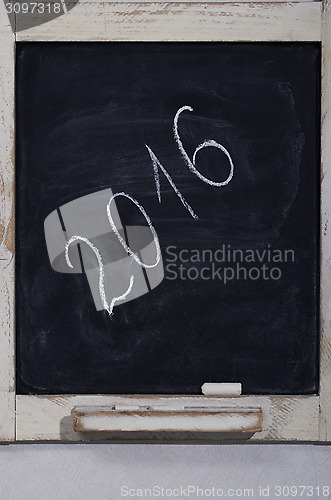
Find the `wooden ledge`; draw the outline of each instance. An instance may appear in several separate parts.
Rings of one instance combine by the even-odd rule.
[[[132,432],[136,431],[145,432],[151,431],[156,432],[171,432],[175,431],[182,432],[235,432],[252,433],[262,431],[262,408],[250,408],[194,407],[177,408],[154,405],[156,406],[124,407],[75,407],[73,411],[74,419],[74,431],[79,432]]]

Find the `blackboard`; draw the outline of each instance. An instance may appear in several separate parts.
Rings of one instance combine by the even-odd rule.
[[[133,394],[199,394],[203,382],[242,382],[244,394],[308,394],[318,391],[319,202],[320,124],[320,44],[312,43],[131,43],[18,43],[16,73],[16,277],[17,394]],[[68,207],[86,207],[91,195],[125,193],[138,202],[155,228],[162,256],[158,275],[141,266],[139,278],[147,288],[140,296],[115,306],[112,314],[95,306],[100,297],[92,296],[86,273],[64,272],[64,256],[56,272],[45,237],[46,219],[53,214],[65,235]],[[156,248],[142,212],[128,197],[118,196],[112,206],[115,225],[122,224],[122,242],[138,241],[140,237],[152,244],[155,260]],[[96,263],[96,255],[83,242],[70,249],[74,266]],[[110,241],[98,240],[105,252],[119,252],[117,260],[134,260],[112,236]],[[95,227],[84,209],[78,219]],[[144,260],[138,242],[134,257]],[[129,275],[123,283],[123,293],[128,287]],[[84,203],[69,205],[86,196]]]

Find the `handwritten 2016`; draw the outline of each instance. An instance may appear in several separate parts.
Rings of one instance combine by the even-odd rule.
[[[111,197],[106,208],[108,220],[111,227],[125,251],[143,268],[152,268],[157,266],[160,261],[161,255],[160,246],[156,231],[151,220],[144,209],[138,201],[125,192],[117,192]],[[189,106],[183,106],[177,112],[174,118],[173,127],[174,138],[184,161],[191,172],[195,175],[203,182],[215,187],[221,187],[225,186],[232,180],[234,172],[234,165],[230,154],[225,147],[213,140],[206,140],[196,148],[191,159],[185,150],[178,131],[178,124],[179,116],[185,111],[193,111],[193,108]],[[117,197],[124,197],[130,200],[140,211],[144,217],[152,233],[156,250],[156,256],[155,263],[151,264],[145,264],[136,253],[134,253],[124,240],[115,224],[112,214],[111,207],[112,202]],[[197,156],[200,151],[208,147],[213,147],[219,149],[226,155],[229,162],[230,170],[227,178],[223,181],[216,181],[209,179],[200,173],[197,168],[196,163]],[[73,235],[67,242],[65,248],[65,257],[67,265],[71,268],[74,268],[69,257],[69,248],[72,243],[79,241],[86,243],[94,253],[98,261],[99,273],[99,293],[104,308],[111,316],[113,313],[113,309],[116,303],[126,298],[132,290],[134,283],[134,276],[131,275],[128,288],[121,296],[113,297],[109,304],[106,296],[104,284],[104,267],[100,253],[97,247],[92,244],[87,238],[77,235]],[[146,144],[147,149],[153,166],[154,176],[157,194],[159,202],[162,203],[160,181],[160,171],[162,172],[183,205],[194,219],[199,219],[197,215],[178,189],[170,175],[150,147]]]

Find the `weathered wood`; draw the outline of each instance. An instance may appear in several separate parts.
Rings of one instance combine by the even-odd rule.
[[[0,441],[7,441],[15,438],[15,410],[14,377],[15,370],[14,361],[14,36],[11,30],[3,2],[0,6],[0,45],[1,49],[0,66]]]
[[[120,437],[114,433],[98,432],[75,432],[73,427],[74,407],[81,406],[103,406],[114,407],[120,405],[147,406],[167,405],[185,407],[210,407],[214,406],[232,409],[261,408],[263,416],[262,423],[262,431],[253,435],[251,439],[258,441],[287,441],[291,440],[306,441],[318,441],[319,396],[246,396],[234,398],[222,398],[199,396],[57,396],[17,396],[17,440],[63,440],[78,441],[90,439],[97,440],[119,439],[130,438],[130,434]],[[186,439],[206,439],[206,434],[202,431],[198,437],[193,433],[186,433]],[[151,432],[150,439],[156,439],[155,433]],[[221,439],[220,436],[215,435],[213,439]],[[135,433],[135,438],[141,437]],[[181,430],[185,432],[185,427]]]
[[[173,40],[198,41],[312,41],[321,39],[321,4],[317,2],[291,3],[265,3],[173,2],[169,3],[144,1],[139,3],[80,3],[66,15],[17,34],[18,41],[95,41]],[[319,439],[319,411],[321,410],[321,439],[331,439],[331,405],[330,306],[331,302],[329,280],[331,252],[331,244],[328,236],[328,223],[331,210],[329,163],[331,158],[330,77],[331,30],[330,21],[330,0],[324,3],[323,20],[323,76],[322,179],[322,292],[321,391],[321,406],[319,396],[245,396],[237,398],[222,398],[223,407],[232,409],[262,407],[262,431],[253,436],[253,441],[315,441]],[[14,379],[13,313],[14,287],[13,183],[14,119],[14,38],[2,3],[0,7],[0,44],[1,48],[0,71],[0,235],[1,239],[0,256],[0,440],[14,439],[15,404]],[[109,406],[121,404],[146,405],[168,404],[206,406],[220,404],[220,398],[168,396],[127,397],[123,396],[16,396],[17,414],[17,440],[62,440],[113,439],[112,433],[96,432],[75,432],[73,425],[73,408],[78,405]],[[195,438],[194,433],[188,432],[185,437]],[[205,438],[202,431],[198,437]]]
[[[320,412],[321,416],[320,427],[320,440],[331,440],[331,328],[331,235],[330,230],[331,216],[331,97],[331,0],[325,0],[323,4],[322,31],[322,92],[321,157],[322,162],[321,173],[321,335],[320,364]]]
[[[286,0],[219,0],[218,4],[219,3],[255,3],[253,4],[262,3],[266,4],[271,3],[286,3]],[[291,3],[304,3],[311,2],[312,0],[291,0]],[[77,0],[77,3],[92,3],[91,0]],[[203,0],[203,4],[215,3],[215,0]],[[171,4],[172,3],[184,3],[184,0],[172,0]],[[126,0],[116,0],[116,3],[130,3]],[[139,0],[139,3],[151,3],[151,0]],[[160,3],[160,4],[164,3],[164,0],[153,0],[153,3]],[[190,3],[202,3],[201,0],[190,0]],[[60,0],[48,0],[52,3],[56,3]],[[321,0],[313,0],[319,2]],[[9,0],[13,2],[15,0]]]
[[[287,3],[222,3],[170,2],[166,3],[150,2],[132,2],[128,3],[118,2],[98,2],[96,3],[80,3],[66,14],[51,21],[18,33],[17,41],[108,41],[229,41],[312,41],[321,39],[321,2]],[[17,28],[20,29],[21,16],[17,17]]]
[[[262,431],[262,414],[261,409],[206,408],[202,409],[183,408],[179,410],[160,410],[157,404],[153,409],[119,410],[115,407],[76,407],[73,412],[74,428],[75,432],[144,432],[148,431],[159,432],[201,432],[246,432],[253,433]]]

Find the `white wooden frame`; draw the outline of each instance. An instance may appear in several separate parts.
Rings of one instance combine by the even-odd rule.
[[[229,409],[262,408],[262,431],[253,435],[250,440],[263,441],[331,441],[331,235],[328,229],[328,222],[331,217],[331,0],[325,0],[323,6],[320,2],[268,3],[178,2],[113,2],[81,3],[64,15],[50,22],[13,34],[2,1],[0,5],[0,441],[59,440],[123,439],[129,436],[99,432],[74,432],[72,409],[76,406],[111,406],[119,404],[152,405],[169,403],[178,405],[203,407],[221,405]],[[15,41],[74,41],[322,41],[322,125],[321,252],[321,366],[319,395],[306,396],[245,396],[233,398],[213,398],[202,396],[125,396],[97,395],[15,396],[14,305],[14,57]],[[207,438],[204,432],[193,437]],[[185,431],[184,425],[179,424],[178,431]],[[160,437],[150,432],[148,437]],[[136,431],[134,438],[142,436]],[[187,439],[192,434],[181,435]],[[228,438],[239,438],[228,434]]]

